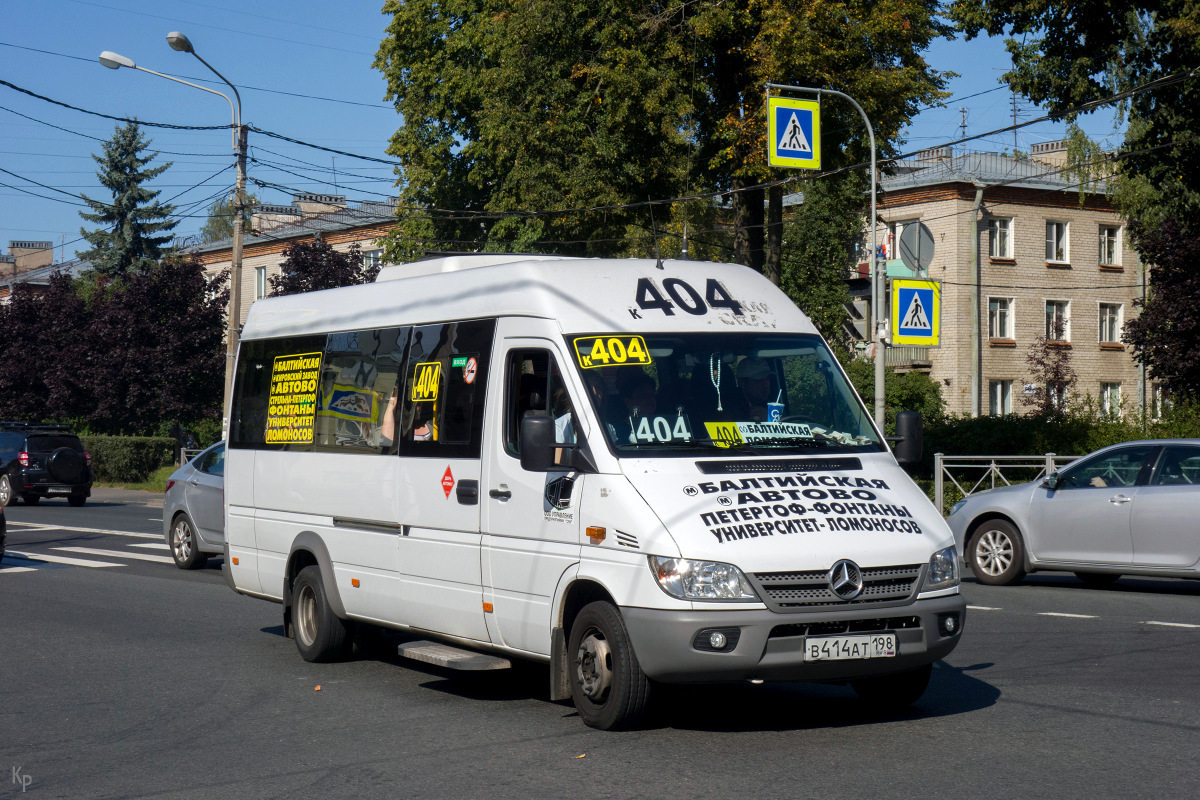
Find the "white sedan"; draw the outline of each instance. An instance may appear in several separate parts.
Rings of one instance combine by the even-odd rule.
[[[1070,570],[1090,585],[1105,585],[1124,575],[1200,578],[1200,439],[1168,439],[1130,442],[1108,447],[1083,457],[1042,480],[979,493],[956,503],[947,519],[960,552],[980,583],[999,585],[1017,582],[1028,572],[1039,570]]]

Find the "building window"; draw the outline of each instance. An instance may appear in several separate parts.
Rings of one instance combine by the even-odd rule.
[[[255,299],[261,299],[266,296],[267,283],[266,274],[266,267],[257,267],[255,270]]]
[[[1099,303],[1099,343],[1119,343],[1122,329],[1122,304]]]
[[[1012,320],[1012,298],[989,298],[989,324],[989,339],[1013,339]]]
[[[1003,415],[1012,413],[1012,380],[990,380],[989,385],[989,414],[995,416]]]
[[[1119,266],[1121,262],[1120,237],[1121,228],[1117,226],[1100,226],[1099,231],[1099,264],[1105,266]]]
[[[989,223],[989,257],[995,259],[1013,259],[1011,242],[1012,218],[990,218]]]
[[[1152,420],[1156,421],[1160,420],[1165,412],[1170,409],[1172,405],[1172,401],[1165,391],[1163,384],[1152,384],[1150,400],[1150,415]]]
[[[362,252],[362,257],[363,267],[371,269],[379,269],[382,265],[383,249],[377,249]]]
[[[1047,300],[1045,306],[1045,336],[1046,340],[1066,342],[1070,340],[1070,319],[1069,315],[1070,301]]]
[[[1069,226],[1068,222],[1046,221],[1046,260],[1049,262],[1068,263],[1070,258],[1069,247]]]
[[[1117,417],[1121,415],[1121,384],[1114,382],[1102,382],[1100,385],[1100,399],[1101,409],[1104,414],[1110,417]]]

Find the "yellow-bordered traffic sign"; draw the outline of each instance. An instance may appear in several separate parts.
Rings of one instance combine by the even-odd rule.
[[[898,345],[940,346],[940,280],[898,279],[891,280],[891,344]]]
[[[768,164],[776,167],[817,169],[821,168],[820,127],[820,101],[786,97],[768,97]]]

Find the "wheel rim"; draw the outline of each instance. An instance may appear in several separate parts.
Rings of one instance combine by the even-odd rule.
[[[7,506],[12,498],[11,486],[10,479],[6,476],[0,476],[0,506]]]
[[[604,700],[612,683],[611,654],[609,646],[602,633],[595,629],[590,629],[582,639],[576,658],[576,675],[585,697],[598,704]]]
[[[988,530],[981,535],[975,549],[975,561],[985,573],[993,577],[998,577],[1008,570],[1013,561],[1014,547],[1011,538],[1004,532],[997,530]]]
[[[312,645],[316,637],[316,602],[315,593],[312,587],[306,584],[301,587],[296,598],[295,609],[295,626],[296,634],[306,647]]]
[[[181,518],[176,524],[173,530],[173,535],[172,544],[175,557],[180,562],[186,562],[191,556],[193,544],[192,532],[190,526],[186,520]]]

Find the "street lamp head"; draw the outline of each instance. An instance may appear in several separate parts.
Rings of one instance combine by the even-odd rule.
[[[100,64],[106,67],[114,70],[122,67],[135,68],[135,64],[133,60],[116,53],[109,51],[105,51],[100,54],[99,59]]]
[[[190,53],[194,53],[194,49],[191,42],[186,35],[178,31],[172,31],[167,36],[167,40],[171,48],[177,51]]]

